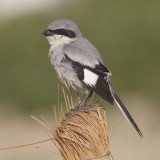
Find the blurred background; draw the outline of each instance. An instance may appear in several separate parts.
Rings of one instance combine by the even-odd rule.
[[[100,0],[44,0],[0,0],[0,148],[5,147],[19,145],[21,141],[28,143],[42,140],[48,138],[46,131],[42,126],[30,118],[31,114],[37,116],[42,115],[54,123],[52,107],[57,104],[57,96],[58,80],[54,69],[51,65],[48,56],[49,44],[45,37],[41,35],[42,31],[47,28],[50,22],[58,18],[68,18],[76,22],[84,36],[91,41],[100,52],[105,64],[112,72],[111,80],[115,89],[123,101],[144,134],[144,138],[140,139],[135,131],[126,121],[116,106],[111,106],[99,98],[100,102],[107,108],[108,126],[108,130],[110,137],[110,144],[113,157],[118,160],[129,159],[131,160],[138,159],[144,160],[157,159],[159,155],[160,145],[160,110],[159,106],[160,102],[160,62],[160,1],[156,0],[148,1],[150,0],[128,1],[124,0],[118,1]],[[62,158],[50,153],[29,147],[6,151],[0,151],[0,160],[19,160],[38,159],[57,160]],[[40,146],[52,150],[56,150],[52,143],[45,143]],[[63,101],[62,93],[60,93],[60,100]]]

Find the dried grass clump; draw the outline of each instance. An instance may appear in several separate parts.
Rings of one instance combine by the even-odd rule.
[[[54,107],[54,113],[55,121],[57,125],[55,130],[50,123],[41,115],[42,121],[31,115],[32,118],[45,127],[50,131],[51,135],[48,134],[50,138],[48,139],[37,142],[17,146],[4,148],[0,148],[0,150],[12,149],[22,147],[28,146],[32,146],[39,149],[50,152],[63,157],[64,160],[90,160],[94,159],[105,160],[114,160],[110,153],[109,144],[109,140],[107,130],[107,124],[106,113],[105,109],[96,102],[96,96],[92,105],[87,105],[82,108],[77,112],[72,112],[72,107],[73,109],[76,105],[73,104],[72,92],[69,97],[65,92],[63,86],[62,89],[65,101],[65,105],[68,112],[64,115],[62,107],[62,102],[60,106],[58,95],[58,114],[61,120],[62,121],[58,124],[57,114],[56,107]],[[41,143],[47,142],[48,141],[52,141],[56,145],[59,150],[61,154],[56,153],[53,151],[43,148],[34,145]],[[78,100],[80,103],[80,99],[78,95]],[[59,96],[59,91],[58,94]]]
[[[62,120],[52,133],[54,137],[54,141],[62,155],[65,160],[80,160],[93,158],[97,157],[97,159],[106,160],[113,160],[112,156],[110,155],[109,144],[109,140],[107,132],[107,126],[106,113],[103,107],[100,107],[96,105],[93,106],[86,106],[83,108],[88,108],[89,113],[87,113],[83,111],[79,111],[79,112],[75,114],[70,111]]]

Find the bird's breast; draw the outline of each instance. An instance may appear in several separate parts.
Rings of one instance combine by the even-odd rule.
[[[64,61],[64,55],[62,51],[58,50],[51,50],[49,54],[51,62],[51,63],[54,67],[58,75],[59,79],[63,82],[68,86],[71,86],[75,88],[82,88],[82,85],[78,78],[76,73],[75,73],[74,69],[71,64],[66,61]]]

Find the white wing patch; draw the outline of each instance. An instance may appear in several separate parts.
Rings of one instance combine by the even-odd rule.
[[[89,70],[88,69],[84,69],[84,80],[83,80],[85,84],[92,86],[95,86],[97,82],[98,78],[98,75],[97,75]]]

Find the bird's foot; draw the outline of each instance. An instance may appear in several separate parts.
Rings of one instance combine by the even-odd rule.
[[[84,112],[89,114],[91,112],[89,110],[90,106],[85,107],[87,106],[81,106],[79,105],[71,109],[71,111],[66,113],[65,115],[67,116],[72,115],[73,116],[77,114],[79,112]]]
[[[89,114],[90,112],[88,108],[89,107],[83,106],[77,105],[79,106],[75,106],[77,107],[71,109],[72,114],[75,115],[79,112],[84,112]]]
[[[67,116],[72,115],[72,116],[78,113],[79,111],[80,105],[77,106],[71,109],[71,111],[69,111],[64,115]]]
[[[70,111],[73,112],[73,113],[76,114],[79,112],[84,112],[89,114],[90,113],[89,108],[90,107],[82,106],[77,106]]]
[[[68,112],[64,115],[68,116],[71,115],[69,116],[73,116],[80,112],[84,112],[88,114],[90,114],[90,109],[94,107],[98,107],[97,106],[96,104],[91,104],[93,105],[82,105],[84,106],[79,105],[71,109],[72,110]]]
[[[71,112],[75,113],[79,112],[77,111],[82,107],[79,105],[77,106],[75,106],[75,107],[71,109]]]

